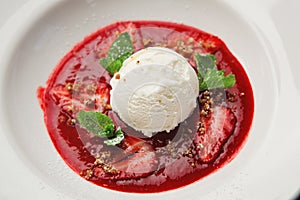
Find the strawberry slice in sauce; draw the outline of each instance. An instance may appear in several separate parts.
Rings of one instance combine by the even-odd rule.
[[[201,161],[207,163],[215,160],[219,154],[222,147],[232,133],[234,132],[237,119],[234,114],[229,108],[222,106],[216,106],[208,117],[200,117],[199,128],[194,139],[194,143]]]
[[[51,89],[49,93],[53,101],[67,114],[75,118],[76,118],[78,112],[82,110],[86,110],[103,112],[107,109],[109,102],[110,97],[109,92],[110,92],[110,88],[109,84],[100,82],[96,84],[81,84],[75,88],[75,84],[68,84],[65,86],[57,86]]]
[[[94,170],[94,175],[99,178],[104,179],[115,179],[113,180],[125,179],[140,178],[148,176],[154,172],[157,168],[158,164],[157,158],[152,146],[141,139],[126,135],[126,136],[120,145],[120,148],[124,149],[123,153],[119,155],[114,157],[112,162],[108,163],[100,163]]]

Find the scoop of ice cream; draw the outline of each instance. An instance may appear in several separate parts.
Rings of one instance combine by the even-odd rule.
[[[111,94],[111,104],[112,108],[126,124],[138,131],[140,131],[145,135],[150,137],[154,133],[164,131],[168,132],[176,127],[190,115],[196,106],[196,100],[199,93],[199,85],[197,75],[186,59],[176,52],[166,48],[158,47],[150,47],[139,51],[134,54],[124,62],[122,67],[119,72],[115,74],[110,83],[112,87]]]

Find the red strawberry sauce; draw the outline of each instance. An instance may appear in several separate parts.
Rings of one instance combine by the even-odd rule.
[[[134,21],[130,22],[118,22],[100,29],[87,37],[64,56],[48,79],[46,87],[39,87],[38,92],[38,97],[44,113],[45,124],[55,147],[68,166],[82,177],[102,187],[125,192],[147,193],[160,192],[175,189],[193,183],[214,172],[233,159],[246,141],[252,122],[254,110],[254,102],[252,89],[248,78],[242,66],[219,38],[195,28],[181,24],[153,21]],[[236,78],[236,85],[229,89],[220,89],[201,92],[197,101],[198,105],[190,117],[169,133],[162,132],[155,135],[151,138],[146,138],[140,133],[126,126],[111,109],[109,104],[110,76],[99,64],[99,59],[105,57],[110,46],[121,32],[129,32],[136,51],[149,46],[161,46],[173,49],[188,59],[192,66],[195,68],[194,53],[210,53],[216,55],[218,68],[225,70],[225,74],[234,73]],[[81,110],[87,110],[98,111],[106,114],[112,118],[116,127],[120,126],[126,135],[122,143],[117,146],[108,146],[104,144],[102,139],[92,135],[80,127],[76,120],[77,114]]]

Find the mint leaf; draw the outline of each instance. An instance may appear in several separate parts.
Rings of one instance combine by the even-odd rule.
[[[130,36],[127,32],[123,32],[125,33],[120,34],[118,38],[114,41],[110,47],[108,52],[107,57],[100,60],[100,64],[112,75],[120,69],[124,61],[125,60],[132,54],[134,49]]]
[[[105,144],[110,146],[114,146],[120,143],[124,138],[124,134],[121,130],[120,127],[116,130],[115,135],[115,137],[111,139],[109,139],[103,142],[105,143]]]
[[[114,73],[119,71],[123,64],[123,62],[133,53],[127,53],[129,54],[125,54],[123,55],[119,58],[111,62],[109,66],[105,69],[113,76]]]
[[[203,91],[208,89],[223,88],[228,88],[233,87],[236,81],[234,74],[230,74],[226,76],[224,74],[224,70],[219,70],[217,69],[216,60],[215,56],[212,54],[196,54],[195,57],[197,67],[199,83],[200,91]]]
[[[233,87],[234,86],[236,82],[235,76],[234,74],[230,74],[226,76],[223,78],[224,87],[225,86],[227,88]]]
[[[212,54],[197,54],[195,55],[196,59],[196,64],[199,72],[200,70],[201,74],[206,74],[207,71],[211,69],[216,69],[216,59],[214,55]]]
[[[114,124],[113,123],[111,124],[107,124],[104,128],[102,134],[103,135],[106,137],[109,137],[113,136],[114,128]]]
[[[214,55],[210,54],[196,54],[195,57],[197,67],[199,83],[202,83],[205,75],[209,69],[214,69],[216,65],[216,59]]]
[[[110,145],[116,145],[120,143],[124,138],[124,134],[119,127],[116,131],[114,131],[115,127],[112,120],[106,115],[99,112],[95,112],[89,111],[91,112],[85,111],[80,111],[78,115],[78,121],[81,126],[89,132],[99,137],[104,138],[108,138],[110,139],[104,141],[105,144]]]
[[[220,88],[228,88],[234,86],[235,82],[235,76],[232,74],[230,74],[226,76],[224,76],[224,72],[225,71],[221,70],[212,69],[207,72],[204,78],[202,83],[200,85],[200,89],[202,90]]]
[[[114,125],[112,121],[109,117],[104,114],[98,112],[94,112],[80,111],[78,115],[78,121],[80,125],[88,131],[92,133],[97,136],[102,137],[113,137]]]

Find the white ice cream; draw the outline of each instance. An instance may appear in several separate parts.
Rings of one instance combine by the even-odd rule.
[[[155,47],[151,47],[139,51],[134,54],[124,62],[122,67],[119,72],[115,74],[110,83],[112,87],[111,94],[111,104],[112,108],[126,124],[138,131],[140,131],[145,135],[150,137],[154,133],[164,131],[168,132],[176,127],[181,122],[188,118],[196,106],[196,100],[199,93],[199,85],[197,76],[194,70],[186,60],[186,59],[179,54],[167,48]]]

